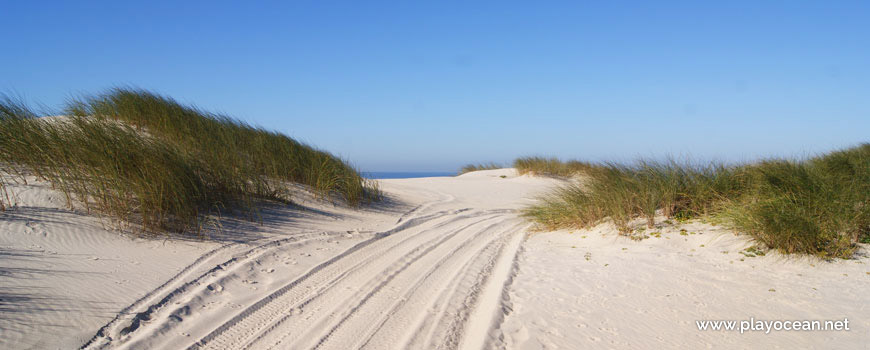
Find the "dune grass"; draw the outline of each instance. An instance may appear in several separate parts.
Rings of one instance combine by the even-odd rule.
[[[513,165],[517,170],[520,175],[529,174],[535,175],[552,176],[569,177],[581,172],[586,172],[591,170],[595,167],[590,163],[573,160],[563,162],[557,158],[551,157],[550,158],[537,156],[522,157],[515,160]]]
[[[503,166],[499,164],[492,162],[494,163],[488,163],[470,164],[463,166],[457,174],[457,175],[461,175],[469,172],[485,170],[494,170],[503,168]]]
[[[855,252],[855,242],[867,242],[870,238],[870,144],[865,144],[857,147],[817,157],[801,162],[778,160],[767,161],[747,167],[751,183],[749,195],[732,202],[722,210],[721,216],[731,221],[738,229],[749,233],[763,243],[788,253],[810,253],[826,257],[849,257]]]
[[[198,231],[206,220],[228,210],[240,211],[254,217],[259,203],[265,200],[289,202],[289,186],[293,183],[307,185],[323,198],[339,198],[354,206],[379,198],[379,193],[374,182],[364,179],[346,163],[330,154],[300,143],[284,135],[250,126],[234,119],[183,106],[171,99],[144,91],[128,89],[115,89],[104,94],[72,101],[65,110],[67,118],[51,120],[38,117],[22,103],[6,98],[0,102],[0,162],[15,181],[25,181],[25,175],[33,175],[46,180],[66,195],[69,205],[81,204],[122,223],[140,223],[144,231]]]
[[[586,170],[577,170],[584,180],[561,188],[542,199],[541,203],[526,209],[524,215],[547,229],[589,227],[609,218],[623,234],[631,233],[630,220],[644,217],[648,227],[653,227],[657,213],[673,219],[707,218],[725,222],[737,230],[749,234],[769,247],[787,253],[811,254],[826,258],[851,256],[856,248],[856,242],[870,240],[870,145],[864,145],[801,161],[772,160],[740,165],[709,164],[701,165],[668,161],[664,162],[640,161],[630,164],[605,163],[592,165]]]
[[[734,176],[735,169],[720,165],[701,165],[683,164],[672,161],[662,162],[640,161],[633,164],[608,163],[588,165],[587,170],[578,170],[577,175],[582,177],[582,181],[565,186],[557,190],[553,195],[545,197],[543,204],[530,208],[525,212],[528,216],[548,228],[573,227],[587,227],[609,217],[622,232],[630,232],[629,222],[635,218],[641,217],[646,219],[648,227],[652,227],[658,210],[668,217],[683,218],[703,216],[715,211],[720,200],[732,196],[741,189],[740,176]]]

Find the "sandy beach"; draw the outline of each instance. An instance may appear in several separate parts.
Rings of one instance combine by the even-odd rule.
[[[2,6],[5,52],[0,57],[0,350],[107,350],[460,349],[465,350],[626,349],[870,349],[870,41],[870,2],[738,2],[624,1],[373,2],[369,1],[186,2],[168,1],[7,2]]]
[[[830,262],[777,255],[748,257],[743,250],[753,244],[745,237],[709,224],[691,223],[657,228],[660,234],[637,242],[618,235],[607,224],[588,230],[536,232],[516,212],[565,180],[517,175],[513,169],[477,171],[456,177],[380,180],[387,201],[358,211],[311,198],[295,207],[266,207],[258,222],[229,220],[207,240],[143,237],[108,229],[99,217],[65,209],[60,195],[39,182],[12,186],[18,206],[0,214],[2,237],[0,349],[117,349],[462,348],[550,349],[555,348],[731,348],[746,345],[787,348],[795,346],[858,348],[866,345],[870,304],[862,294],[870,285],[870,258]],[[698,330],[696,320],[747,320],[751,317],[762,320],[849,320],[850,331],[751,332]]]

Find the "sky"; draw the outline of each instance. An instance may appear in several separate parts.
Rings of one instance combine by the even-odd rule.
[[[58,111],[71,97],[102,92],[117,85],[142,88],[283,133],[345,158],[363,171],[452,171],[469,162],[509,163],[518,156],[539,155],[568,159],[629,161],[641,157],[686,157],[698,160],[746,161],[770,157],[802,157],[870,141],[870,2],[862,1],[521,1],[310,1],[252,2],[4,1],[0,13],[4,49],[0,59],[0,91]]]

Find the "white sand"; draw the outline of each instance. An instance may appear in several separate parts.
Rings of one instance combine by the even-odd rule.
[[[519,261],[520,270],[509,294],[513,311],[502,326],[508,349],[601,348],[636,349],[682,348],[687,349],[715,348],[719,349],[770,348],[795,349],[806,348],[852,349],[867,348],[870,340],[870,259],[842,260],[831,263],[805,258],[786,257],[770,252],[764,256],[748,257],[739,252],[753,245],[743,236],[736,236],[727,230],[705,224],[692,223],[684,225],[654,230],[662,233],[660,238],[651,237],[639,242],[617,236],[612,226],[603,225],[594,229],[535,234],[527,240]],[[700,320],[849,320],[850,331],[771,331],[769,335],[762,331],[699,331],[695,321]]]
[[[304,210],[275,207],[262,210],[262,224],[230,220],[212,241],[142,238],[104,229],[98,218],[64,209],[62,197],[43,184],[10,186],[18,196],[18,207],[0,214],[0,349],[106,348],[139,349],[206,348],[210,349],[369,348],[572,348],[745,347],[790,346],[843,347],[865,346],[870,328],[865,292],[870,284],[866,259],[828,263],[785,259],[775,255],[740,260],[739,250],[749,245],[746,239],[696,223],[689,230],[705,234],[682,236],[675,231],[637,243],[617,236],[603,227],[597,231],[541,233],[526,239],[529,226],[514,211],[532,202],[534,196],[560,184],[558,180],[516,176],[512,169],[475,172],[453,178],[381,180],[389,200],[370,209],[354,210],[313,200],[303,201]],[[832,319],[849,317],[852,332],[787,332],[768,335],[697,331],[695,319],[742,319],[750,317],[769,319]]]

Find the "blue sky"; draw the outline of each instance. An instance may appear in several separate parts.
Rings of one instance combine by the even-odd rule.
[[[629,160],[637,157],[690,156],[695,159],[746,160],[772,156],[804,156],[870,140],[870,1],[586,2],[565,1],[367,2],[360,1],[230,2],[56,2],[5,2],[0,13],[4,52],[0,57],[0,91],[20,95],[32,102],[58,108],[74,94],[98,92],[112,86],[133,85],[282,132],[347,158],[366,171],[451,171],[468,162],[507,162],[518,156],[534,154],[593,160]]]

